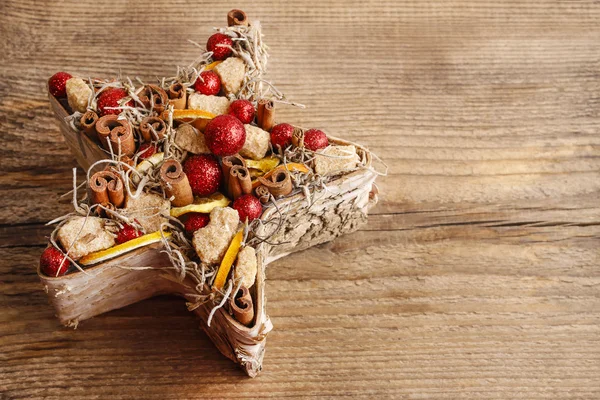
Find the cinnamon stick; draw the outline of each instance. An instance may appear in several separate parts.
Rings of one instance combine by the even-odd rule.
[[[167,131],[167,127],[165,121],[158,117],[154,116],[145,117],[141,122],[139,128],[142,136],[145,142],[150,142],[154,140],[159,140],[165,137]]]
[[[270,100],[263,99],[259,100],[257,110],[257,121],[260,128],[266,131],[270,131],[274,124],[274,111],[275,106],[274,102]]]
[[[295,127],[292,136],[292,144],[296,147],[304,147],[304,131],[300,129],[296,128]]]
[[[230,156],[226,156],[222,158],[222,168],[224,179],[225,188],[227,188],[229,184],[229,178],[231,175],[231,169],[235,166],[241,166],[246,167],[245,159],[238,154],[235,154]]]
[[[241,286],[239,291],[236,294],[233,299],[230,300],[230,306],[233,313],[235,319],[243,325],[247,326],[251,325],[254,319],[254,310],[253,301],[250,293],[247,287]]]
[[[186,105],[187,95],[186,90],[182,83],[176,82],[169,87],[168,92],[169,100],[169,104],[173,105],[174,109],[185,109]]]
[[[144,105],[147,108],[160,114],[164,111],[169,102],[169,98],[165,90],[158,86],[152,84],[148,84],[142,89],[138,96],[140,100]]]
[[[110,114],[99,118],[96,124],[96,131],[99,139],[104,148],[108,150],[112,147],[113,153],[118,154],[120,149],[120,154],[130,156],[134,154],[135,150],[135,143],[132,129],[130,124],[127,120],[119,119],[117,115]],[[109,147],[108,142],[112,145]]]
[[[250,175],[248,170],[245,166],[235,165],[230,169],[227,181],[227,191],[230,197],[234,200],[244,194],[250,194],[252,191],[252,184]]]
[[[255,191],[256,196],[262,204],[265,204],[269,202],[271,196],[269,190],[266,186],[262,185],[256,188]]]
[[[227,15],[228,26],[240,25],[247,26],[248,26],[248,21],[246,13],[244,11],[237,9],[232,9]]]
[[[94,204],[105,204],[109,203],[118,208],[122,206],[125,198],[124,193],[124,186],[122,181],[116,173],[108,170],[96,172],[91,178],[88,185],[90,189],[92,202]]]
[[[260,177],[258,179],[259,182],[268,189],[271,194],[276,197],[285,196],[289,194],[293,189],[293,187],[290,175],[285,165],[281,165],[273,170],[268,178]]]
[[[97,138],[96,128],[95,126],[99,118],[95,111],[87,110],[82,116],[80,120],[80,124],[83,130],[87,136],[93,139]]]
[[[173,206],[180,207],[191,204],[194,200],[192,190],[187,176],[183,171],[181,164],[177,160],[169,159],[162,164],[160,171],[160,175],[163,187],[168,197],[173,197],[171,203]]]

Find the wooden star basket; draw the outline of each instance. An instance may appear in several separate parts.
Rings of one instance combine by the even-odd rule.
[[[365,147],[328,135],[330,145],[355,147],[356,166],[331,176],[319,184],[296,189],[285,196],[271,196],[263,204],[263,210],[254,237],[269,239],[260,241],[255,246],[257,269],[255,284],[248,289],[252,298],[253,318],[244,325],[234,318],[233,304],[229,308],[221,306],[228,300],[233,303],[238,289],[232,292],[233,296],[224,295],[220,307],[215,307],[215,301],[200,301],[198,294],[212,292],[206,283],[200,284],[184,272],[179,274],[173,272],[173,259],[169,255],[168,241],[157,242],[62,276],[49,277],[38,268],[38,273],[59,320],[63,325],[76,327],[82,320],[161,294],[173,294],[184,298],[189,310],[198,315],[203,329],[223,354],[241,366],[252,378],[261,371],[266,337],[273,327],[266,311],[265,276],[267,264],[281,257],[332,240],[339,235],[357,230],[367,219],[368,210],[378,201],[375,180],[378,174],[373,167],[373,156]],[[97,161],[111,159],[123,164],[122,158],[115,158],[98,139],[85,133],[76,127],[81,115],[70,113],[68,102],[49,94],[50,103],[67,145],[82,168],[93,173],[106,167]],[[234,9],[228,17],[229,25],[244,23],[246,15]],[[263,72],[248,73],[244,82],[259,81]],[[251,99],[257,104],[255,96],[245,95],[243,87],[235,98]],[[87,110],[96,110],[95,100],[90,97]],[[173,131],[173,109],[171,109],[169,130]],[[153,115],[161,115],[152,109],[141,109]],[[257,112],[258,124],[262,124],[260,108]],[[168,134],[160,140],[174,140]],[[254,32],[258,38],[262,36],[259,29]],[[101,85],[113,84],[107,81],[99,81]],[[251,24],[247,30],[256,29]]]
[[[256,300],[254,325],[247,327],[242,325],[223,309],[219,309],[212,318],[210,328],[206,322],[212,307],[208,303],[199,306],[192,311],[201,319],[201,326],[223,355],[240,364],[250,377],[255,377],[261,369],[267,333],[273,328],[266,309],[265,282],[265,271],[268,263],[288,254],[330,241],[342,234],[355,231],[367,221],[368,210],[377,202],[377,191],[374,185],[376,173],[366,168],[339,177],[328,184],[325,192],[313,193],[314,198],[309,207],[305,195],[301,193],[279,200],[277,207],[288,211],[280,229],[269,241],[278,245],[261,244],[257,250],[259,265],[256,284],[253,288]],[[38,273],[59,320],[64,325],[73,326],[84,320],[109,311],[123,307],[157,295],[172,294],[183,297],[189,303],[194,303],[193,283],[187,279],[180,282],[162,268],[169,265],[169,260],[161,251],[161,245],[157,244],[118,257],[80,272],[54,278]],[[81,167],[86,169],[96,162],[109,156],[100,146],[85,135],[77,134],[66,121],[69,112],[51,95],[50,101],[67,144]],[[277,208],[272,206],[265,209],[262,219],[269,219],[277,215]],[[368,166],[372,163],[370,151],[360,148]],[[353,144],[344,140],[330,137],[330,141],[343,145]]]

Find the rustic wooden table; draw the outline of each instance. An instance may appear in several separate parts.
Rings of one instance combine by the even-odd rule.
[[[600,398],[600,3],[596,1],[340,1],[238,1],[234,4],[183,1],[88,1],[46,2],[26,0],[4,0],[0,5],[0,124],[1,184],[0,235],[0,398],[142,398],[149,399],[289,397],[445,398]],[[43,224],[72,207],[60,195],[70,189],[73,160],[60,136],[45,96],[45,79],[61,69],[87,76],[136,75],[147,78],[172,74],[176,65],[191,62],[198,52],[186,39],[203,42],[234,5],[262,21],[272,56],[270,71],[275,83],[290,97],[307,105],[309,110],[285,109],[281,118],[368,145],[390,165],[389,177],[380,179],[381,202],[362,231],[274,263],[268,268],[268,310],[276,328],[269,337],[263,375],[252,381],[217,352],[178,298],[159,297],[83,322],[76,331],[59,326],[34,271],[50,229]]]

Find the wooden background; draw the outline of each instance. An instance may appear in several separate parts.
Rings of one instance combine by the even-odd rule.
[[[175,399],[202,398],[309,397],[523,399],[598,399],[600,390],[600,1],[304,1],[238,1],[234,3],[175,0],[147,2],[3,0],[0,4],[0,191],[0,398]],[[136,75],[146,78],[173,74],[176,64],[187,64],[198,54],[187,38],[204,43],[212,27],[224,25],[226,12],[236,6],[262,21],[272,55],[270,71],[275,83],[290,97],[309,106],[308,110],[285,109],[278,119],[324,129],[336,135],[366,144],[390,165],[389,176],[380,180],[382,199],[364,230],[277,262],[268,268],[268,310],[276,328],[269,337],[263,375],[251,381],[217,352],[178,298],[160,297],[83,322],[76,331],[59,326],[34,271],[50,229],[43,223],[71,209],[59,197],[70,188],[74,159],[67,151],[45,99],[45,79],[60,69],[87,76]]]

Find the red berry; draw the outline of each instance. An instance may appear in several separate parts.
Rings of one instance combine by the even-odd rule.
[[[238,153],[244,145],[246,137],[245,127],[239,119],[231,115],[220,115],[211,120],[207,125],[204,132],[206,143],[211,152],[218,156],[228,156]]]
[[[239,216],[241,221],[244,222],[248,219],[248,223],[258,218],[262,215],[262,204],[257,198],[250,194],[246,194],[241,196],[233,202],[233,208],[238,211]]]
[[[140,145],[138,152],[138,157],[141,161],[148,158],[154,154],[155,154],[156,150],[156,146],[152,144],[148,143],[144,143]]]
[[[101,92],[99,96],[97,101],[97,105],[98,111],[100,116],[111,114],[118,115],[123,110],[117,109],[112,108],[121,106],[120,101],[124,98],[128,96],[127,91],[121,88],[108,88]],[[126,105],[130,106],[134,106],[133,100],[130,100]]]
[[[199,213],[189,213],[187,219],[185,223],[185,230],[188,235],[193,235],[194,232],[201,228],[207,226],[210,221],[209,214]]]
[[[73,77],[69,73],[63,72],[58,72],[49,79],[48,84],[49,91],[53,96],[58,97],[66,97],[66,84],[67,80],[71,79]]]
[[[127,224],[125,224],[121,230],[117,233],[117,236],[115,240],[117,244],[121,244],[136,238],[140,237],[142,234],[142,232],[136,229],[132,226]]]
[[[309,149],[313,151],[318,151],[316,150],[322,149],[328,146],[328,140],[326,135],[323,131],[315,129],[310,129],[304,133],[304,146]]]
[[[208,39],[207,44],[207,50],[213,52],[212,58],[215,60],[224,60],[229,57],[232,53],[231,47],[233,43],[231,38],[225,34],[219,33],[215,33]]]
[[[194,85],[194,89],[199,92],[205,95],[216,95],[220,92],[221,88],[221,81],[219,75],[212,71],[203,71],[195,82]]]
[[[40,258],[40,268],[43,273],[48,276],[53,277],[60,276],[64,275],[67,271],[70,265],[69,259],[68,261],[61,251],[54,247],[49,247],[45,249]]]
[[[231,102],[229,114],[234,116],[238,118],[243,124],[250,124],[254,119],[255,113],[255,109],[253,105],[250,101],[241,99]]]
[[[222,179],[222,172],[218,161],[215,156],[208,154],[202,155],[194,155],[187,158],[184,163],[183,166],[184,171],[187,176],[194,195],[199,196],[207,196],[217,191]]]
[[[283,150],[292,143],[292,139],[294,128],[292,125],[285,123],[281,123],[273,127],[270,133],[271,142],[274,148],[279,145]]]

